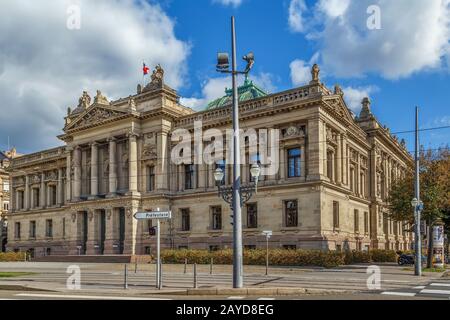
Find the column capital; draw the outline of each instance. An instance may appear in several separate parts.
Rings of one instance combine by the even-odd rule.
[[[96,146],[100,145],[99,144],[97,141],[93,141],[88,144],[91,146],[91,147]]]
[[[113,136],[114,137],[109,137],[107,138],[107,142],[111,143],[112,142],[116,142],[117,140],[117,138]]]
[[[141,136],[137,133],[133,131],[129,131],[131,132],[128,132],[126,136],[128,137],[126,138],[132,139],[136,139],[140,137]]]

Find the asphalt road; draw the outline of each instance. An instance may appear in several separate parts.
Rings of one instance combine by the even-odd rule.
[[[414,277],[411,271],[395,265],[380,265],[381,275],[381,288],[377,290],[369,290],[367,286],[368,275],[367,270],[368,265],[358,265],[332,269],[310,268],[271,268],[269,276],[264,275],[264,268],[245,266],[245,287],[259,287],[305,288],[326,290],[345,290],[346,292],[336,294],[271,297],[247,297],[237,296],[209,297],[196,296],[185,297],[172,294],[177,290],[193,287],[192,267],[188,266],[185,274],[183,265],[163,265],[164,274],[163,279],[164,288],[168,295],[155,294],[155,282],[154,265],[138,265],[135,272],[134,265],[128,265],[128,290],[124,291],[124,265],[110,264],[80,264],[81,292],[67,290],[66,282],[70,275],[67,271],[68,263],[23,263],[0,263],[0,271],[31,272],[36,274],[14,278],[0,278],[0,298],[7,299],[120,299],[194,299],[233,299],[238,300],[253,299],[310,299],[321,300],[346,299],[350,300],[407,299],[450,299],[450,278],[440,278],[441,274],[429,273],[420,278]],[[231,287],[231,266],[214,266],[212,275],[209,271],[209,266],[199,266],[198,285],[204,288],[215,286],[224,287]],[[37,292],[1,291],[1,284],[26,286],[50,290],[54,292]]]

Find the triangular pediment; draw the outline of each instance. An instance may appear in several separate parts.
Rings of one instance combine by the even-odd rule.
[[[338,117],[342,120],[347,121],[353,123],[354,119],[342,96],[336,96],[332,97],[328,97],[323,99],[326,110],[332,114],[333,114]]]
[[[64,130],[66,132],[70,130],[96,125],[116,119],[128,114],[128,112],[123,110],[118,110],[117,108],[113,108],[109,106],[98,104],[94,104],[82,113],[75,119],[69,124],[68,124]]]

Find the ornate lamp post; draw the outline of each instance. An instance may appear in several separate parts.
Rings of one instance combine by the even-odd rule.
[[[232,70],[229,70],[229,58],[228,53],[219,53],[218,58],[217,71],[223,73],[227,73],[232,75],[233,100],[232,115],[233,129],[234,133],[233,138],[233,186],[229,188],[221,186],[224,174],[219,167],[214,174],[215,179],[218,184],[219,194],[226,202],[230,203],[233,213],[233,288],[243,288],[243,269],[242,234],[242,221],[241,210],[242,204],[250,198],[253,191],[253,187],[241,187],[240,158],[239,116],[238,101],[237,74],[243,74],[248,75],[254,63],[254,54],[250,53],[243,57],[247,64],[245,71],[236,71],[236,47],[235,20],[232,16],[231,21],[232,45]],[[254,178],[259,177],[260,169],[257,165],[251,167],[251,173]]]

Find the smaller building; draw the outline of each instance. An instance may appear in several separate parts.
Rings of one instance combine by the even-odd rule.
[[[5,252],[6,248],[7,238],[7,214],[10,208],[10,192],[9,173],[7,170],[12,159],[18,156],[15,147],[10,150],[6,151],[0,151],[0,236],[1,252]]]

